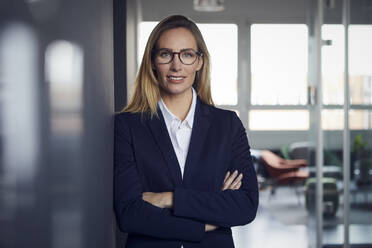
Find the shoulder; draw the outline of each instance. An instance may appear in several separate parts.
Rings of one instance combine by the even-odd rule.
[[[126,112],[118,112],[120,113],[116,113],[114,117],[115,121],[115,125],[122,124],[123,124],[123,125],[127,123],[132,119],[133,119],[133,117],[134,113]]]
[[[220,108],[218,108],[218,107],[206,104],[201,101],[200,102],[200,103],[204,111],[207,115],[209,115],[217,117],[230,117],[236,113],[233,111]]]
[[[145,121],[147,115],[145,114],[140,113],[124,112],[119,112],[121,113],[116,113],[114,117],[114,131],[115,137],[118,141],[122,140],[126,140],[128,142],[132,142],[134,133],[140,132],[144,129],[143,128]]]
[[[133,121],[144,120],[149,118],[149,114],[145,113],[135,112],[119,112],[115,114],[115,121]]]
[[[119,112],[121,113],[116,113],[114,117],[115,121],[115,127],[128,128],[132,126],[137,126],[143,123],[148,117],[148,115],[146,114],[141,113],[123,112]]]
[[[206,103],[201,103],[203,110],[204,108],[204,113],[209,116],[209,117],[215,121],[218,121],[224,123],[230,123],[235,120],[238,119],[239,121],[239,118],[236,113],[235,111],[228,110],[220,108],[210,105],[204,104]]]
[[[205,104],[206,103],[201,103],[201,107],[203,110],[204,116],[206,116],[213,125],[215,127],[224,130],[230,130],[234,133],[240,130],[245,130],[245,129],[240,119],[235,111],[228,110]]]
[[[115,120],[128,120],[132,118],[134,118],[132,117],[136,115],[139,113],[123,112],[119,112],[115,114]]]

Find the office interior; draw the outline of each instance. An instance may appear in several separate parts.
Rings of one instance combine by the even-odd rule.
[[[126,234],[117,229],[112,208],[113,149],[113,118],[125,105],[130,97],[145,42],[154,25],[166,16],[180,14],[187,16],[197,23],[203,34],[212,58],[212,96],[217,107],[236,111],[246,128],[260,189],[260,205],[255,221],[248,225],[232,228],[236,248],[255,247],[279,248],[284,247],[372,247],[372,1],[367,0],[98,0],[63,1],[59,0],[2,0],[0,7],[0,247],[80,248],[85,247],[125,247]]]

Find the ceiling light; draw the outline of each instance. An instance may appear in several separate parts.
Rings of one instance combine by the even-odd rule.
[[[194,10],[204,12],[216,12],[225,10],[224,1],[225,0],[194,0]]]

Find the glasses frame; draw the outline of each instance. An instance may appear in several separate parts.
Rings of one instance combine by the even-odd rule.
[[[168,64],[173,62],[175,55],[176,54],[177,54],[179,59],[182,64],[187,65],[192,65],[196,62],[197,58],[198,60],[202,54],[202,53],[191,48],[183,49],[179,51],[181,52],[174,52],[170,49],[164,48],[160,48],[162,49],[155,49],[153,54],[154,60],[157,64]],[[181,58],[180,54],[186,51],[191,51],[195,52],[196,56],[195,60],[192,63],[188,64],[184,63]],[[169,51],[171,55],[171,58],[169,62],[165,63],[160,63],[156,61],[156,55],[157,55],[159,51]]]

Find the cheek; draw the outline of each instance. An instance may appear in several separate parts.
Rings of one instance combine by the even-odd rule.
[[[188,72],[189,75],[193,77],[195,77],[197,71],[196,68],[190,68],[190,70]]]
[[[157,66],[155,69],[156,73],[158,78],[164,78],[166,75],[168,70],[166,70],[168,69],[161,66]]]

